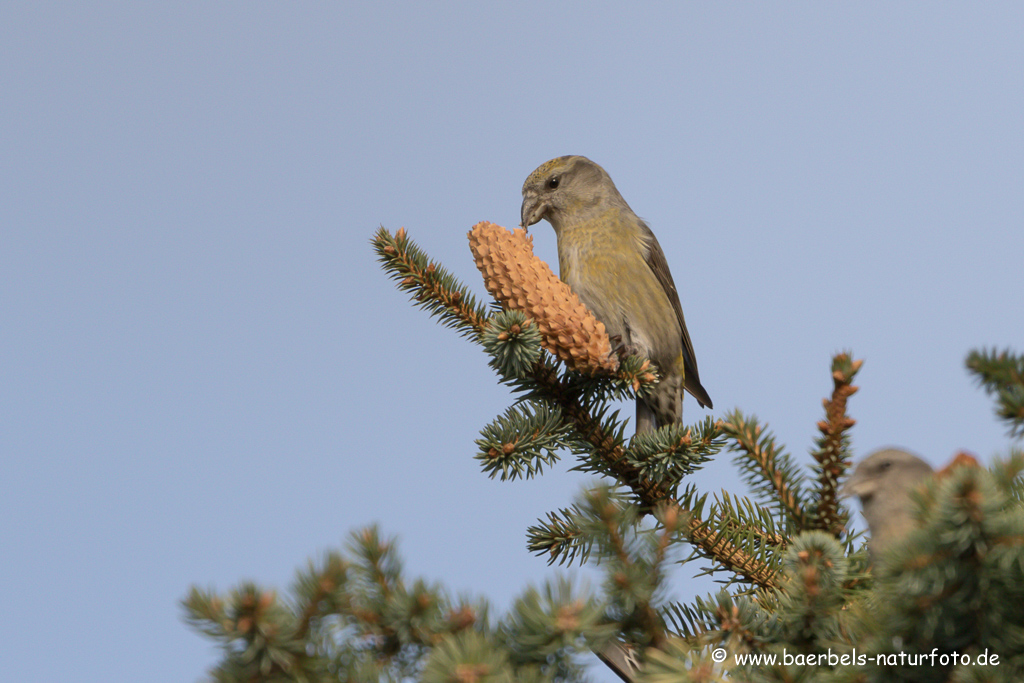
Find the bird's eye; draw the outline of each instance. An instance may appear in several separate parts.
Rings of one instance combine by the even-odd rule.
[[[560,180],[559,176],[554,176],[547,181],[547,187],[550,189],[554,189],[558,188]]]

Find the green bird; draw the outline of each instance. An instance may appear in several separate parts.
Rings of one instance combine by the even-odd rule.
[[[524,184],[521,216],[524,229],[545,218],[556,231],[560,278],[572,288],[597,319],[604,324],[610,337],[628,353],[639,353],[656,364],[662,379],[651,394],[637,400],[637,433],[681,421],[684,387],[706,409],[714,405],[700,381],[696,360],[676,288],[663,251],[651,230],[630,208],[603,167],[582,156],[562,156],[546,162],[529,175]]]

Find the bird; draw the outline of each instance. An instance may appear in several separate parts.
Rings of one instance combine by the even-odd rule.
[[[560,276],[608,331],[609,336],[625,354],[641,354],[656,365],[662,378],[649,395],[637,399],[636,428],[637,434],[682,421],[683,389],[693,395],[702,407],[713,408],[712,401],[700,380],[697,363],[680,301],[663,249],[647,224],[637,216],[623,198],[605,169],[584,156],[571,155],[554,158],[541,165],[528,176],[522,188],[521,227],[526,229],[544,219],[550,223],[556,234]]]
[[[862,507],[862,512],[868,524],[870,535],[868,550],[873,561],[877,561],[884,553],[897,546],[916,525],[911,494],[924,480],[933,475],[933,467],[922,459],[906,451],[895,448],[886,448],[874,452],[861,461],[843,487],[843,494],[858,496]]]

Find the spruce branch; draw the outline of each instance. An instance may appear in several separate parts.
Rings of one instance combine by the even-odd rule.
[[[503,673],[509,670],[508,652],[495,648],[492,642],[482,634],[470,631],[459,634],[454,638],[444,640],[434,648],[419,678],[425,683],[444,683],[500,680]]]
[[[714,598],[707,599],[697,596],[693,605],[676,602],[666,604],[662,609],[662,616],[665,620],[669,634],[684,639],[692,644],[715,642],[720,639],[723,629],[720,617],[725,614],[732,614],[732,609],[719,610]],[[718,599],[726,601],[732,606],[733,596],[723,590],[718,593]]]
[[[668,550],[682,520],[675,506],[659,506],[653,513],[661,524],[661,529],[645,530],[639,525],[643,512],[626,499],[619,490],[609,487],[597,487],[583,492],[577,503],[584,535],[594,539],[594,546],[605,569],[606,618],[615,625],[615,633],[621,633],[624,640],[609,641],[593,647],[599,657],[626,681],[633,681],[637,665],[646,649],[661,647],[665,640],[664,624],[659,612]]]
[[[489,364],[503,379],[513,381],[526,378],[541,356],[541,335],[535,322],[520,311],[511,310],[498,312],[487,321],[481,340],[483,347],[491,357]]]
[[[601,406],[613,401],[631,400],[649,395],[660,380],[656,367],[647,359],[637,355],[620,356],[618,369],[612,374],[588,374],[567,368],[562,378],[566,388],[576,394],[583,405],[590,407]]]
[[[1024,357],[1013,353],[1009,349],[998,351],[994,349],[990,350],[971,351],[966,360],[966,366],[975,375],[977,380],[988,394],[996,396],[997,404],[996,415],[1008,424],[1010,436],[1016,438],[1024,437]]]
[[[595,639],[593,632],[588,637],[588,642],[601,659],[626,680],[632,680],[646,649],[663,646],[665,639],[664,623],[659,605],[664,588],[664,571],[670,550],[686,521],[687,513],[676,506],[664,504],[651,511],[659,525],[651,530],[641,527],[642,512],[621,490],[609,487],[597,487],[582,492],[571,510],[562,510],[560,517],[549,515],[553,523],[546,526],[571,526],[573,537],[586,540],[586,552],[594,551],[606,573],[605,592],[607,599],[604,618],[610,628],[605,639]],[[625,637],[624,642],[617,637],[613,638],[618,633]]]
[[[698,596],[695,606],[679,602],[669,603],[662,608],[662,616],[666,623],[666,628],[669,634],[690,640],[697,640],[713,630],[717,630],[716,626],[712,623],[711,616],[700,608],[702,601]]]
[[[641,505],[648,509],[671,496],[662,483],[644,476],[627,456],[624,440],[624,424],[617,420],[617,413],[606,419],[607,405],[586,405],[581,399],[579,387],[572,381],[572,377],[559,377],[555,367],[546,363],[537,363],[530,378],[533,385],[530,396],[538,400],[558,404],[563,417],[578,435],[577,449],[584,447],[587,451],[577,469],[584,471],[598,471],[626,484],[632,491]]]
[[[303,640],[295,636],[297,632],[295,614],[279,600],[275,591],[264,590],[249,581],[224,597],[193,587],[182,601],[186,623],[219,642],[225,654],[225,661],[219,669],[221,680],[276,680],[290,677],[294,680],[305,680],[306,676],[322,669],[306,652]]]
[[[542,472],[544,465],[552,466],[558,459],[558,450],[569,445],[568,436],[570,429],[564,422],[559,409],[545,404],[529,402],[510,408],[481,431],[483,438],[476,440],[479,451],[475,457],[482,462],[483,470],[492,478],[499,475],[502,481],[520,478],[530,478]]]
[[[563,406],[563,414],[569,415],[581,436],[592,446],[591,459],[599,459],[608,472],[630,489],[643,510],[651,510],[660,503],[675,505],[687,513],[687,522],[681,532],[685,538],[701,554],[715,561],[721,568],[732,571],[741,576],[743,580],[765,587],[774,585],[774,572],[769,566],[738,547],[714,523],[702,519],[692,506],[692,500],[684,496],[677,498],[667,491],[665,483],[644,476],[638,467],[632,463],[622,445],[621,434],[610,433],[606,426],[594,420],[592,415],[571,401],[569,406]]]
[[[814,529],[796,536],[783,558],[782,582],[778,594],[778,601],[775,612],[778,617],[781,628],[775,635],[778,640],[812,651],[835,637],[838,631],[838,618],[848,599],[844,586],[848,577],[848,561],[841,545],[832,535]]]
[[[337,552],[328,553],[320,564],[308,563],[293,585],[291,598],[279,598],[277,593],[247,582],[223,595],[193,587],[182,601],[187,623],[221,644],[225,656],[211,674],[214,681],[302,681],[403,679],[417,674],[431,648],[464,631],[480,630],[486,622],[486,605],[464,601],[452,603],[439,588],[417,579],[409,585],[403,578],[393,539],[383,539],[377,529],[371,527],[353,534],[349,546],[354,557],[347,559]]]
[[[349,576],[349,564],[338,552],[329,552],[323,559],[321,566],[317,566],[310,562],[305,572],[300,572],[293,585],[293,592],[296,597],[299,616],[296,632],[296,638],[305,638],[313,628],[313,620],[329,617],[333,613],[350,607],[346,590]]]
[[[371,525],[351,535],[348,546],[350,552],[358,558],[360,570],[353,578],[359,582],[362,594],[375,604],[386,600],[402,588],[401,573],[401,562],[396,552],[394,539],[383,539],[377,525]]]
[[[807,514],[805,510],[802,491],[803,475],[789,454],[776,444],[774,435],[760,424],[755,416],[748,417],[736,409],[727,415],[722,424],[723,433],[734,441],[729,448],[738,454],[734,460],[743,480],[763,505],[778,511],[780,517],[791,520],[796,529],[807,527]]]
[[[723,665],[714,664],[704,648],[698,647],[687,641],[677,638],[670,638],[663,650],[653,650],[648,653],[646,665],[636,680],[640,683],[724,683],[735,679],[727,676]]]
[[[720,494],[716,495],[710,507],[710,516],[718,521],[720,528],[732,538],[734,543],[769,566],[777,566],[778,559],[785,550],[789,541],[789,533],[784,529],[778,529],[775,517],[769,508],[757,504],[745,496],[734,496],[723,490]]]
[[[1024,507],[1024,477],[1022,473],[1024,469],[1024,451],[1012,449],[1005,461],[996,463],[993,468],[993,475],[998,485],[1012,499]]]
[[[673,633],[695,646],[704,647],[714,644],[730,644],[732,650],[743,652],[756,651],[766,644],[775,606],[774,602],[777,592],[760,591],[756,596],[734,595],[723,589],[706,598],[698,596],[692,606],[673,602],[663,608],[663,614]]]
[[[508,616],[499,627],[512,653],[511,660],[520,665],[530,664],[541,667],[548,667],[552,661],[556,662],[567,653],[610,640],[616,633],[615,625],[607,623],[604,604],[587,594],[585,590],[576,590],[566,578],[562,577],[545,583],[540,589],[530,588],[514,602]],[[570,669],[570,664],[566,662],[555,668]]]
[[[477,337],[481,334],[487,315],[486,309],[478,303],[469,290],[444,268],[429,260],[422,250],[410,240],[404,228],[400,229],[393,235],[381,226],[370,242],[389,277],[398,282],[398,288],[411,293],[415,305],[425,309],[432,316],[438,317],[443,326],[457,330],[461,335]]]
[[[604,423],[576,399],[575,392],[568,388],[549,365],[538,370],[534,377],[537,383],[536,395],[558,403],[562,409],[562,413],[572,424],[580,436],[590,447],[588,457],[591,463],[600,462],[600,470],[628,487],[642,509],[649,510],[661,503],[675,504],[688,513],[688,521],[682,532],[687,540],[703,555],[716,561],[722,568],[736,572],[745,580],[759,586],[774,586],[774,571],[764,563],[738,548],[712,524],[704,520],[688,506],[693,502],[687,498],[674,498],[662,483],[642,475],[640,469],[631,463],[623,443],[622,428],[616,430]]]
[[[581,564],[587,562],[593,543],[593,538],[585,534],[580,520],[581,510],[574,504],[571,508],[564,508],[557,511],[547,513],[547,520],[539,520],[537,525],[529,527],[527,531],[529,551],[539,555],[548,554],[548,564],[570,564],[579,556]]]
[[[642,476],[653,479],[672,489],[686,476],[697,470],[722,448],[724,441],[721,437],[721,427],[709,418],[691,428],[680,423],[669,425],[655,431],[638,434],[632,439],[626,453],[626,457]]]
[[[825,420],[817,422],[821,434],[816,440],[816,447],[812,452],[817,472],[816,508],[811,524],[803,528],[823,530],[838,538],[844,533],[849,515],[839,502],[838,482],[850,465],[851,459],[849,449],[850,440],[849,431],[855,424],[855,420],[849,417],[846,410],[848,399],[859,389],[851,383],[863,364],[863,360],[852,360],[852,353],[844,352],[834,356],[832,362],[832,375],[834,386],[831,397],[823,400],[825,411]]]
[[[704,511],[708,494],[699,495],[691,484],[680,496],[677,504],[686,514],[687,523],[681,531],[683,538],[693,546],[696,553],[713,561],[713,565],[703,570],[700,575],[711,574],[721,571],[733,573],[730,583],[743,582],[762,588],[773,588],[777,586],[777,572],[774,564],[764,559],[765,548],[749,543],[750,539],[730,528],[728,522],[718,517],[718,509],[713,504],[705,517]]]

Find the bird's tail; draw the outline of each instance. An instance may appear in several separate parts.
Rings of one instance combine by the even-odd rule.
[[[646,431],[682,421],[683,399],[683,385],[682,378],[677,375],[671,375],[662,379],[654,388],[650,394],[638,400],[637,413],[637,432],[641,433],[641,427],[650,427]]]
[[[713,405],[712,400],[702,385],[697,377],[687,374],[685,385],[685,389],[693,396],[702,407],[712,409]]]
[[[677,375],[662,379],[650,395],[637,399],[636,420],[636,433],[652,431],[665,425],[682,422],[683,412],[683,388],[693,395],[702,407],[711,408],[713,403],[698,379],[691,380],[689,376],[684,383]]]

